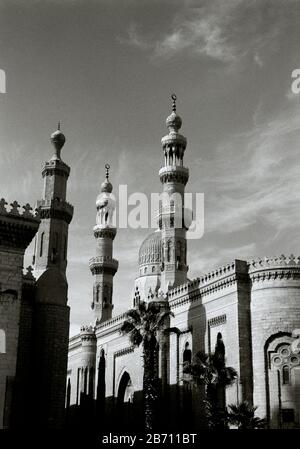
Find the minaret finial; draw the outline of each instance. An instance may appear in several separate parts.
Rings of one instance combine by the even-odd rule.
[[[173,100],[172,107],[172,111],[176,113],[176,102],[177,98],[176,94],[173,93],[171,96],[172,100]]]
[[[105,164],[106,174],[106,178],[108,182],[109,179],[109,172],[110,166],[107,162],[107,164]]]
[[[60,131],[61,124],[59,120],[57,130],[53,133],[51,135],[51,141],[54,146],[55,150],[55,154],[53,155],[52,159],[60,159],[60,153],[63,146],[66,140],[64,134]]]
[[[110,181],[109,180],[109,176],[110,164],[106,163],[105,165],[106,173],[104,182],[101,185],[101,192],[111,193],[113,188],[113,187]]]

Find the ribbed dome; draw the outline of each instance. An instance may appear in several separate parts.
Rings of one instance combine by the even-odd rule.
[[[161,264],[161,232],[158,230],[148,236],[143,242],[140,248],[139,253],[139,265],[152,264],[150,265],[157,264]]]
[[[177,113],[173,111],[167,118],[166,121],[166,125],[169,129],[171,131],[176,132],[180,129],[182,125],[182,121],[181,117],[176,114]]]

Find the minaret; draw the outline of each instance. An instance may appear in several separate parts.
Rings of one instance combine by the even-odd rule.
[[[37,202],[37,206],[40,207],[41,222],[35,243],[34,259],[35,277],[39,278],[44,271],[49,268],[58,268],[64,275],[66,271],[67,261],[68,227],[73,217],[73,206],[66,202],[66,194],[67,182],[70,172],[69,166],[62,161],[60,154],[65,141],[65,136],[61,131],[59,122],[58,129],[51,136],[51,141],[54,147],[54,153],[50,161],[46,162],[41,173],[44,179],[44,186],[42,200]]]
[[[163,185],[163,197],[160,204],[159,213],[159,227],[161,231],[162,239],[162,244],[161,285],[163,290],[177,286],[186,282],[188,268],[186,258],[186,235],[187,227],[184,222],[184,196],[185,186],[189,177],[189,169],[183,166],[183,158],[187,142],[185,137],[178,132],[183,122],[176,112],[176,101],[177,97],[173,94],[172,113],[167,117],[166,124],[170,132],[161,139],[164,155],[164,165],[159,172],[160,179]]]
[[[54,147],[54,154],[49,162],[45,163],[42,173],[44,180],[44,187],[42,200],[38,202],[41,220],[35,247],[35,273],[37,277],[35,292],[32,344],[33,363],[32,378],[32,404],[35,415],[34,422],[41,428],[61,428],[64,424],[64,415],[68,352],[69,322],[70,309],[68,305],[68,287],[66,275],[68,227],[73,215],[73,207],[66,202],[66,189],[70,168],[61,159],[60,153],[65,141],[65,137],[58,126],[58,130],[51,135],[51,140]]]
[[[106,179],[101,185],[101,192],[97,198],[96,203],[97,208],[96,225],[94,228],[94,236],[96,240],[96,256],[91,259],[89,263],[90,269],[94,277],[93,296],[93,300],[91,306],[94,312],[94,315],[98,323],[111,319],[113,306],[112,300],[113,288],[113,278],[118,268],[118,261],[113,258],[113,241],[116,235],[117,230],[112,221],[115,208],[115,201],[112,195],[112,191],[113,187],[109,180],[109,164],[106,164]]]

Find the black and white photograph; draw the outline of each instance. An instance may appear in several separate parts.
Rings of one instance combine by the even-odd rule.
[[[21,437],[29,431],[51,436],[57,431],[88,441],[92,435],[97,447],[201,447],[204,434],[233,437],[244,433],[263,436],[274,431],[288,438],[300,425],[300,0],[0,0],[0,438]]]

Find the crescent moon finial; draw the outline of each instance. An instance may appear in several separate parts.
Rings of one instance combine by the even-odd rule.
[[[108,181],[109,177],[109,172],[110,166],[107,162],[107,164],[105,164],[106,174],[106,178]]]
[[[176,112],[176,102],[177,98],[176,94],[173,93],[171,96],[172,100],[173,100],[172,107],[172,111],[175,112]]]

